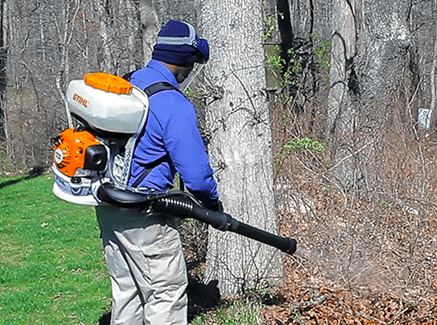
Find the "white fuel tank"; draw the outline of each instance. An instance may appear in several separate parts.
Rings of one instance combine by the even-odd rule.
[[[74,80],[70,82],[66,94],[69,107],[73,116],[75,115],[84,120],[91,126],[101,130],[117,133],[132,134],[136,133],[142,125],[142,121],[146,118],[149,104],[148,99],[144,92],[123,79],[115,76],[103,73],[96,73],[85,76],[84,80]],[[122,87],[122,91],[118,90]]]

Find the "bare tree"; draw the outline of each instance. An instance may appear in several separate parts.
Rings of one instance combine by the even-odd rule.
[[[110,33],[111,29],[110,23],[110,19],[111,19],[109,10],[110,0],[96,0],[95,4],[98,14],[99,28],[100,35],[102,39],[102,50],[103,54],[101,64],[101,70],[108,73],[114,73],[113,56],[111,48],[111,43],[112,41]]]
[[[390,102],[401,81],[406,77],[404,68],[408,62],[408,51],[411,41],[407,22],[411,1],[398,1],[395,7],[388,1],[355,1],[337,0],[333,2],[332,11],[333,16],[330,77],[330,90],[329,94],[326,131],[328,139],[335,144],[334,167],[331,174],[339,180],[343,188],[361,193],[363,197],[371,195],[381,188],[382,180],[377,165],[378,159],[376,155],[378,146],[384,138],[385,128],[393,107]]]
[[[225,207],[225,211],[242,221],[274,233],[277,229],[273,185],[273,180],[270,124],[265,89],[264,51],[262,45],[263,23],[263,10],[261,1],[239,1],[227,0],[218,2],[201,1],[200,26],[205,37],[210,41],[212,54],[210,62],[205,69],[205,89],[207,100],[207,129],[209,133],[209,151],[219,184],[219,191]],[[207,279],[218,279],[222,293],[233,294],[248,287],[282,278],[282,260],[281,253],[269,247],[241,237],[210,230],[207,260]]]
[[[434,44],[432,54],[432,60],[430,72],[430,86],[431,98],[428,118],[432,121],[431,125],[435,128],[437,118],[435,113],[436,101],[436,90],[435,71],[437,67],[437,1],[435,0],[433,1],[434,25],[435,30],[433,42]]]
[[[5,116],[4,103],[6,91],[6,72],[7,50],[5,42],[5,38],[4,31],[6,27],[5,24],[5,0],[1,0],[0,3],[0,141],[6,140],[5,120]]]
[[[155,8],[155,1],[151,0],[139,1],[140,19],[141,28],[142,34],[142,41],[143,51],[142,49],[143,57],[143,65],[151,59],[153,48],[154,40],[160,28],[160,20],[158,16],[157,8]]]
[[[73,35],[74,25],[76,21],[77,14],[80,9],[81,0],[69,1],[71,0],[62,1],[63,15],[62,21],[55,18],[52,21],[56,29],[58,41],[58,45],[60,50],[60,62],[58,72],[56,78],[56,86],[60,96],[63,100],[69,127],[73,127],[73,123],[68,104],[64,92],[66,87],[64,82],[70,80],[69,75],[70,66],[69,53],[69,48]],[[62,25],[59,24],[59,20],[62,24]]]
[[[139,7],[139,1],[126,0],[126,8],[128,12],[127,17],[127,26],[130,33],[128,37],[128,44],[127,49],[130,55],[129,62],[129,70],[135,70],[141,67],[140,61],[139,63],[137,57],[143,58],[142,36],[140,25],[141,19]]]
[[[355,55],[356,45],[356,35],[354,13],[349,1],[337,0],[332,2],[332,12],[336,15],[333,21],[331,41],[331,53],[330,88],[328,100],[328,112],[326,130],[328,136],[333,131],[336,121],[342,124],[340,128],[348,131],[355,124],[350,120],[342,119],[338,120],[339,113],[341,108],[350,110],[345,114],[349,119],[353,119],[356,115],[353,110],[349,92],[348,91],[348,82],[352,77],[350,75],[354,68],[348,67],[346,62],[350,62]]]

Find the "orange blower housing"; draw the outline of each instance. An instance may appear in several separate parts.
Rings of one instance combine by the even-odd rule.
[[[53,167],[54,175],[53,193],[58,197],[68,202],[85,205],[91,205],[95,206],[99,204],[94,195],[95,190],[100,184],[101,179],[107,168],[108,152],[105,146],[88,131],[81,131],[71,128],[62,132],[59,136],[54,139]]]
[[[60,172],[69,177],[81,176],[88,171],[102,171],[105,169],[107,161],[107,154],[105,146],[95,138],[92,134],[87,131],[77,131],[73,128],[70,128],[63,131],[54,141],[54,148],[53,161]],[[75,174],[79,171],[80,175]]]

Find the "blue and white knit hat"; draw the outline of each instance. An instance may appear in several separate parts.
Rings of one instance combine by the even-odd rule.
[[[189,65],[195,62],[200,63],[206,63],[209,58],[209,44],[206,40],[197,36],[193,26],[187,23],[173,20],[170,20],[161,30],[156,41],[152,55],[152,59],[180,66],[184,66]]]

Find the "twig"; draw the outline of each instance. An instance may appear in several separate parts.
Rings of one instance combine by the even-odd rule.
[[[290,306],[290,310],[292,313],[297,310],[300,309],[305,309],[309,307],[315,307],[325,302],[329,296],[329,294],[322,294],[322,295],[312,300],[307,301],[303,302],[294,303]]]
[[[346,160],[354,156],[358,153],[365,149],[366,147],[375,142],[375,140],[372,140],[363,146],[359,149],[352,153],[346,157],[342,158],[340,161],[330,168],[330,170],[332,170],[337,167],[341,164]],[[326,173],[326,172],[327,171],[323,172]]]
[[[400,312],[391,320],[386,324],[391,324],[399,317],[411,308],[411,306],[405,308]]]

